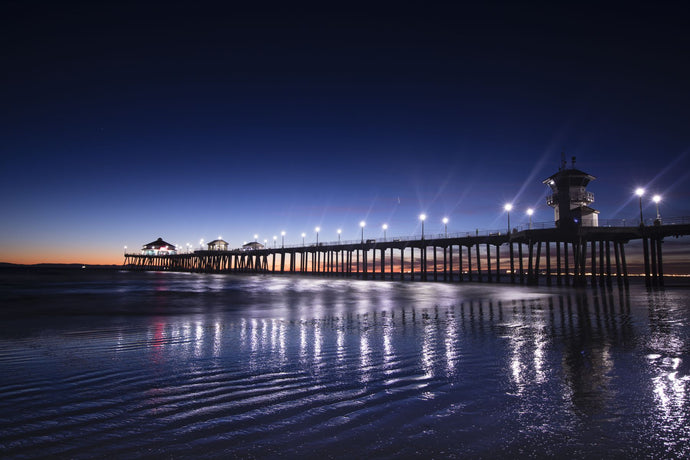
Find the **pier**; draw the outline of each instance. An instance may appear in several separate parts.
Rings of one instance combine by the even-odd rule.
[[[384,241],[368,240],[361,242],[325,243],[256,249],[202,250],[179,254],[125,254],[124,268],[131,270],[159,270],[217,273],[307,274],[367,279],[424,281],[508,283],[527,285],[539,284],[567,286],[597,286],[628,285],[629,281],[626,246],[632,241],[641,239],[645,282],[650,287],[664,286],[663,255],[663,238],[690,236],[690,219],[682,218],[676,223],[629,227],[594,227],[527,229],[510,233],[488,232],[483,235],[440,235],[423,238],[410,238]]]
[[[656,218],[645,224],[642,211],[643,188],[637,190],[640,208],[639,226],[626,226],[624,222],[600,222],[598,210],[591,208],[595,195],[585,189],[596,177],[575,168],[575,156],[569,168],[563,153],[558,171],[541,182],[551,190],[545,203],[554,209],[554,223],[532,226],[531,219],[528,228],[513,228],[510,224],[511,203],[505,203],[508,221],[506,232],[494,231],[424,236],[424,215],[419,215],[422,222],[422,235],[388,240],[365,239],[363,229],[361,241],[318,243],[313,245],[285,246],[269,248],[257,242],[248,243],[243,248],[229,250],[226,242],[219,239],[208,244],[208,249],[179,255],[174,246],[159,239],[144,246],[141,254],[125,254],[124,268],[135,270],[162,270],[225,273],[306,273],[327,276],[357,277],[363,279],[462,282],[508,282],[513,284],[536,285],[542,280],[546,285],[575,286],[612,286],[614,282],[627,287],[629,280],[626,246],[632,241],[641,240],[645,282],[648,287],[664,286],[663,239],[690,235],[690,218],[661,219],[658,208],[659,196],[653,198],[657,206]]]

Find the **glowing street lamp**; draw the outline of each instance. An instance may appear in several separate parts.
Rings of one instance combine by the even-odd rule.
[[[425,221],[427,217],[426,214],[420,214],[419,219],[421,220],[422,228],[421,226],[422,232],[422,236],[421,238],[423,241],[424,237],[424,221]]]
[[[653,201],[656,205],[656,220],[659,221],[660,221],[659,203],[661,200],[661,196],[657,194],[658,195],[654,195],[652,199]]]
[[[504,205],[504,209],[507,213],[508,231],[509,236],[510,234],[510,211],[511,211],[513,207],[511,203],[507,203]]]
[[[267,239],[264,239],[264,248],[267,248],[267,241],[268,243]]]
[[[386,232],[388,228],[388,225],[387,224],[383,224],[382,227],[384,234],[384,243],[386,240]]]
[[[200,249],[203,250],[203,245],[204,239],[202,239],[204,238],[200,239]]]
[[[447,238],[448,237],[447,226],[449,219],[446,217],[445,216],[442,220],[442,221],[444,225],[444,230],[445,238]]]
[[[341,229],[337,229],[338,238],[338,242],[340,245],[341,239]]]
[[[281,247],[284,248],[284,241],[285,231],[281,231]]]
[[[127,252],[127,247],[125,244],[124,249],[124,253],[126,256]]]
[[[529,217],[529,228],[531,231],[532,227],[532,216],[534,212],[535,211],[531,208],[528,208],[526,212]]]
[[[306,234],[304,232],[301,234],[303,242],[303,246],[305,246],[305,238]]]
[[[254,236],[254,241],[258,242],[258,236],[256,233]]]
[[[365,221],[361,221],[360,223],[361,231],[361,242],[363,245],[364,241],[364,228],[366,224]]]
[[[273,237],[274,249],[276,246],[277,240],[277,236],[274,235]]]
[[[640,225],[644,225],[643,215],[642,210],[642,197],[646,191],[642,188],[636,188],[635,193],[639,198],[640,221]]]
[[[316,227],[315,229],[316,235],[316,244],[318,247],[318,239],[319,235],[320,227]]]

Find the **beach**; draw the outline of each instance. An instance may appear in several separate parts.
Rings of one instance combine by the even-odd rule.
[[[0,448],[5,458],[61,457],[66,458],[222,458],[325,457],[335,458],[466,457],[688,457],[690,435],[690,301],[684,286],[651,291],[635,283],[628,289],[533,287],[470,283],[371,281],[304,276],[228,275],[107,270],[7,269],[0,272],[0,368]]]

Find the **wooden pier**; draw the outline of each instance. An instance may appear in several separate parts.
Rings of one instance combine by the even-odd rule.
[[[383,241],[368,240],[360,243],[338,243],[244,250],[200,250],[192,253],[159,255],[125,254],[124,268],[131,270],[160,270],[217,273],[266,273],[309,274],[367,279],[459,282],[470,281],[538,285],[541,279],[546,285],[575,286],[612,286],[614,282],[627,287],[629,280],[625,245],[634,240],[642,240],[645,283],[651,287],[664,286],[663,238],[690,235],[690,224],[657,225],[649,226],[622,227],[580,227],[565,229],[556,228],[515,231],[509,235],[496,233],[490,234]]]

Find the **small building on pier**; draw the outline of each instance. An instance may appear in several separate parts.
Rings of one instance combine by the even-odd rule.
[[[582,226],[589,227],[598,227],[598,211],[588,206],[594,202],[594,194],[586,190],[587,185],[596,177],[574,168],[576,157],[572,157],[572,167],[568,168],[563,158],[559,171],[542,182],[549,186],[553,193],[547,197],[547,204],[554,208],[555,221],[557,228],[565,228]]]
[[[254,242],[245,243],[242,247],[243,250],[251,250],[264,249],[265,247],[264,245],[256,241]]]
[[[228,249],[228,243],[225,241],[221,239],[217,239],[208,243],[208,250],[211,251],[227,251]]]
[[[159,237],[158,239],[150,243],[144,245],[141,251],[142,255],[170,255],[177,254],[176,246],[172,244],[168,243]]]

